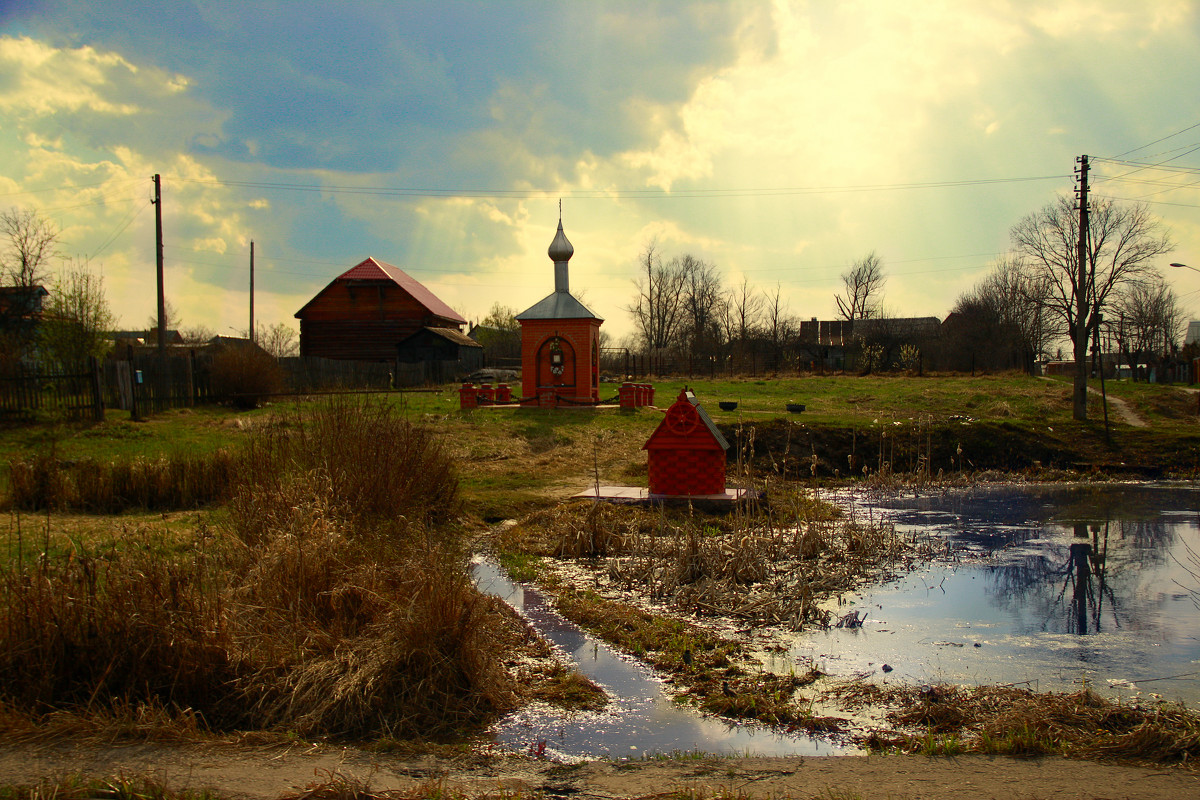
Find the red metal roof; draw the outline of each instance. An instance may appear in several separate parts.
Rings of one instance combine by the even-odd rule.
[[[402,288],[432,314],[455,322],[466,323],[465,319],[437,297],[427,288],[399,268],[369,257],[333,280],[330,286],[340,281],[370,281],[389,280]],[[297,318],[304,312],[303,308],[296,314]]]

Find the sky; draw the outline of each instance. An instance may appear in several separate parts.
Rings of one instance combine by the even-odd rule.
[[[498,303],[520,312],[553,291],[553,266],[546,254],[560,216],[574,249],[570,285],[618,341],[630,334],[639,254],[651,243],[667,258],[690,253],[715,265],[726,282],[780,295],[792,316],[834,319],[841,274],[872,250],[884,261],[886,310],[895,316],[944,316],[1010,247],[1011,226],[1074,188],[1076,158],[1090,155],[1092,195],[1148,204],[1178,245],[1162,265],[1189,316],[1200,315],[1200,272],[1167,267],[1169,261],[1200,265],[1200,0],[1050,0],[833,0],[378,2],[161,2],[0,0],[0,208],[36,210],[60,229],[60,251],[102,273],[110,304],[125,328],[145,327],[156,311],[153,174],[161,174],[166,295],[181,325],[229,335],[248,326],[250,241],[255,243],[255,321],[299,327],[293,314],[338,275],[369,256],[399,266],[472,321]]]

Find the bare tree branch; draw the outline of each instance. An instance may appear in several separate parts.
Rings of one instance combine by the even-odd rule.
[[[841,276],[843,283],[843,293],[834,295],[841,317],[851,323],[860,319],[869,319],[878,315],[881,303],[881,292],[885,280],[881,258],[873,251],[854,263],[850,270]]]
[[[33,286],[49,283],[49,261],[59,255],[57,249],[58,231],[35,211],[12,208],[0,213],[0,232],[7,241],[7,246],[0,256],[0,284],[11,286]]]

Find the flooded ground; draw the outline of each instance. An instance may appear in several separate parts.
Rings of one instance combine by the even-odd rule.
[[[494,730],[498,746],[564,761],[597,757],[626,758],[689,752],[738,755],[832,755],[861,752],[802,735],[777,733],[756,725],[736,724],[699,714],[694,710],[674,704],[665,691],[662,683],[648,667],[620,654],[554,612],[534,588],[512,583],[494,564],[477,558],[471,569],[481,590],[502,598],[521,613],[549,641],[575,664],[581,672],[606,689],[613,700],[605,711],[565,713],[536,703],[503,720]]]
[[[858,612],[867,615],[862,627],[808,630],[791,637],[784,662],[813,663],[833,676],[906,683],[1023,684],[1040,691],[1070,691],[1086,684],[1108,697],[1130,698],[1154,696],[1200,706],[1200,490],[1184,486],[1106,484],[1089,486],[983,486],[955,492],[842,495],[836,498],[855,517],[894,525],[899,533],[945,542],[947,558],[888,583],[844,598],[836,613]]]

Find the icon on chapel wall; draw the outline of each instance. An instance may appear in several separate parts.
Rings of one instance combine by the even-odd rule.
[[[564,371],[564,361],[563,352],[559,341],[556,339],[551,342],[550,349],[550,355],[551,373],[557,376],[561,376]]]

